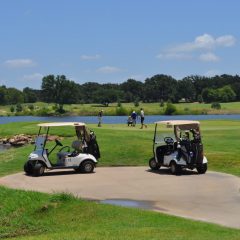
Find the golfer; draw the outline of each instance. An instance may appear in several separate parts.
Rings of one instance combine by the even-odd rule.
[[[144,124],[144,120],[145,118],[143,108],[141,108],[140,115],[141,121],[141,125],[140,130],[141,128],[142,130],[144,125],[146,129],[148,127],[146,126],[148,125]]]
[[[98,114],[98,127],[101,127],[102,126],[102,122],[103,110],[100,110]]]

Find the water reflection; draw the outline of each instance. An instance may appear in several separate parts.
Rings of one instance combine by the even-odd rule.
[[[9,144],[0,144],[0,152],[7,150],[12,147],[11,146],[10,144]]]

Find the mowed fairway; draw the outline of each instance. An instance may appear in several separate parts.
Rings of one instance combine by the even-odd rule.
[[[120,124],[110,125],[106,125],[104,123],[102,128],[97,128],[95,124],[88,126],[95,131],[101,152],[101,158],[98,166],[146,166],[148,169],[148,161],[152,156],[152,144],[154,128],[153,124],[144,129],[139,129],[139,124],[135,128]],[[202,135],[204,146],[204,152],[209,161],[209,169],[229,173],[240,176],[240,150],[239,146],[240,142],[240,121],[221,120],[217,121],[201,121]],[[29,154],[33,149],[32,144],[21,148],[16,148],[0,153],[0,176],[21,171],[24,163],[26,160]],[[36,123],[12,123],[8,124],[0,125],[0,136],[8,136],[21,133],[32,134],[36,134],[38,129]],[[51,128],[51,133],[65,137],[62,141],[64,145],[70,145],[74,138],[74,132],[72,128]],[[54,161],[54,154],[51,159]],[[52,142],[49,147],[53,146]]]
[[[66,194],[50,195],[39,193],[7,189],[0,186],[0,238],[14,237],[18,239],[175,239],[194,239],[198,240],[207,239],[240,239],[240,231],[206,223],[198,222],[147,211],[100,204],[76,199]],[[96,132],[102,155],[98,166],[131,166],[135,165],[148,167],[148,160],[152,155],[152,142],[154,126],[150,124],[147,129],[132,128],[125,125],[105,125],[101,128],[97,128],[95,124],[89,126]],[[234,174],[240,176],[240,153],[239,146],[240,126],[239,121],[201,121],[205,153],[209,160],[210,169]],[[23,165],[33,148],[32,144],[21,148],[16,148],[0,153],[0,175],[3,176],[22,171]],[[38,129],[35,123],[13,123],[0,126],[0,137],[22,133],[36,134]],[[74,138],[70,129],[53,130],[53,134],[64,136],[63,143],[69,145]]]

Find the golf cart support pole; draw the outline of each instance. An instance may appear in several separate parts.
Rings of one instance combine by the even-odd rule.
[[[156,136],[157,124],[155,124],[155,129],[153,143],[153,154],[155,158],[155,153],[154,149],[156,149],[154,147]]]

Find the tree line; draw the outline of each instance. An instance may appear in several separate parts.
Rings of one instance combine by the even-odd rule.
[[[146,102],[165,102],[167,101],[175,103],[180,101],[193,102],[204,102],[208,103],[215,102],[221,102],[240,101],[240,76],[236,75],[234,76],[225,74],[220,76],[208,77],[195,75],[186,77],[180,80],[177,80],[170,76],[161,74],[159,74],[147,79],[143,82],[133,79],[129,79],[121,84],[109,83],[102,84],[94,82],[87,82],[83,84],[79,84],[66,78],[64,75],[48,75],[42,78],[41,90],[25,87],[22,91],[15,88],[8,88],[5,86],[0,86],[0,105],[8,105],[20,103],[33,103],[39,101],[50,103],[55,103],[61,105],[65,104],[84,103],[98,103],[107,105],[113,102],[137,102],[141,101]]]

